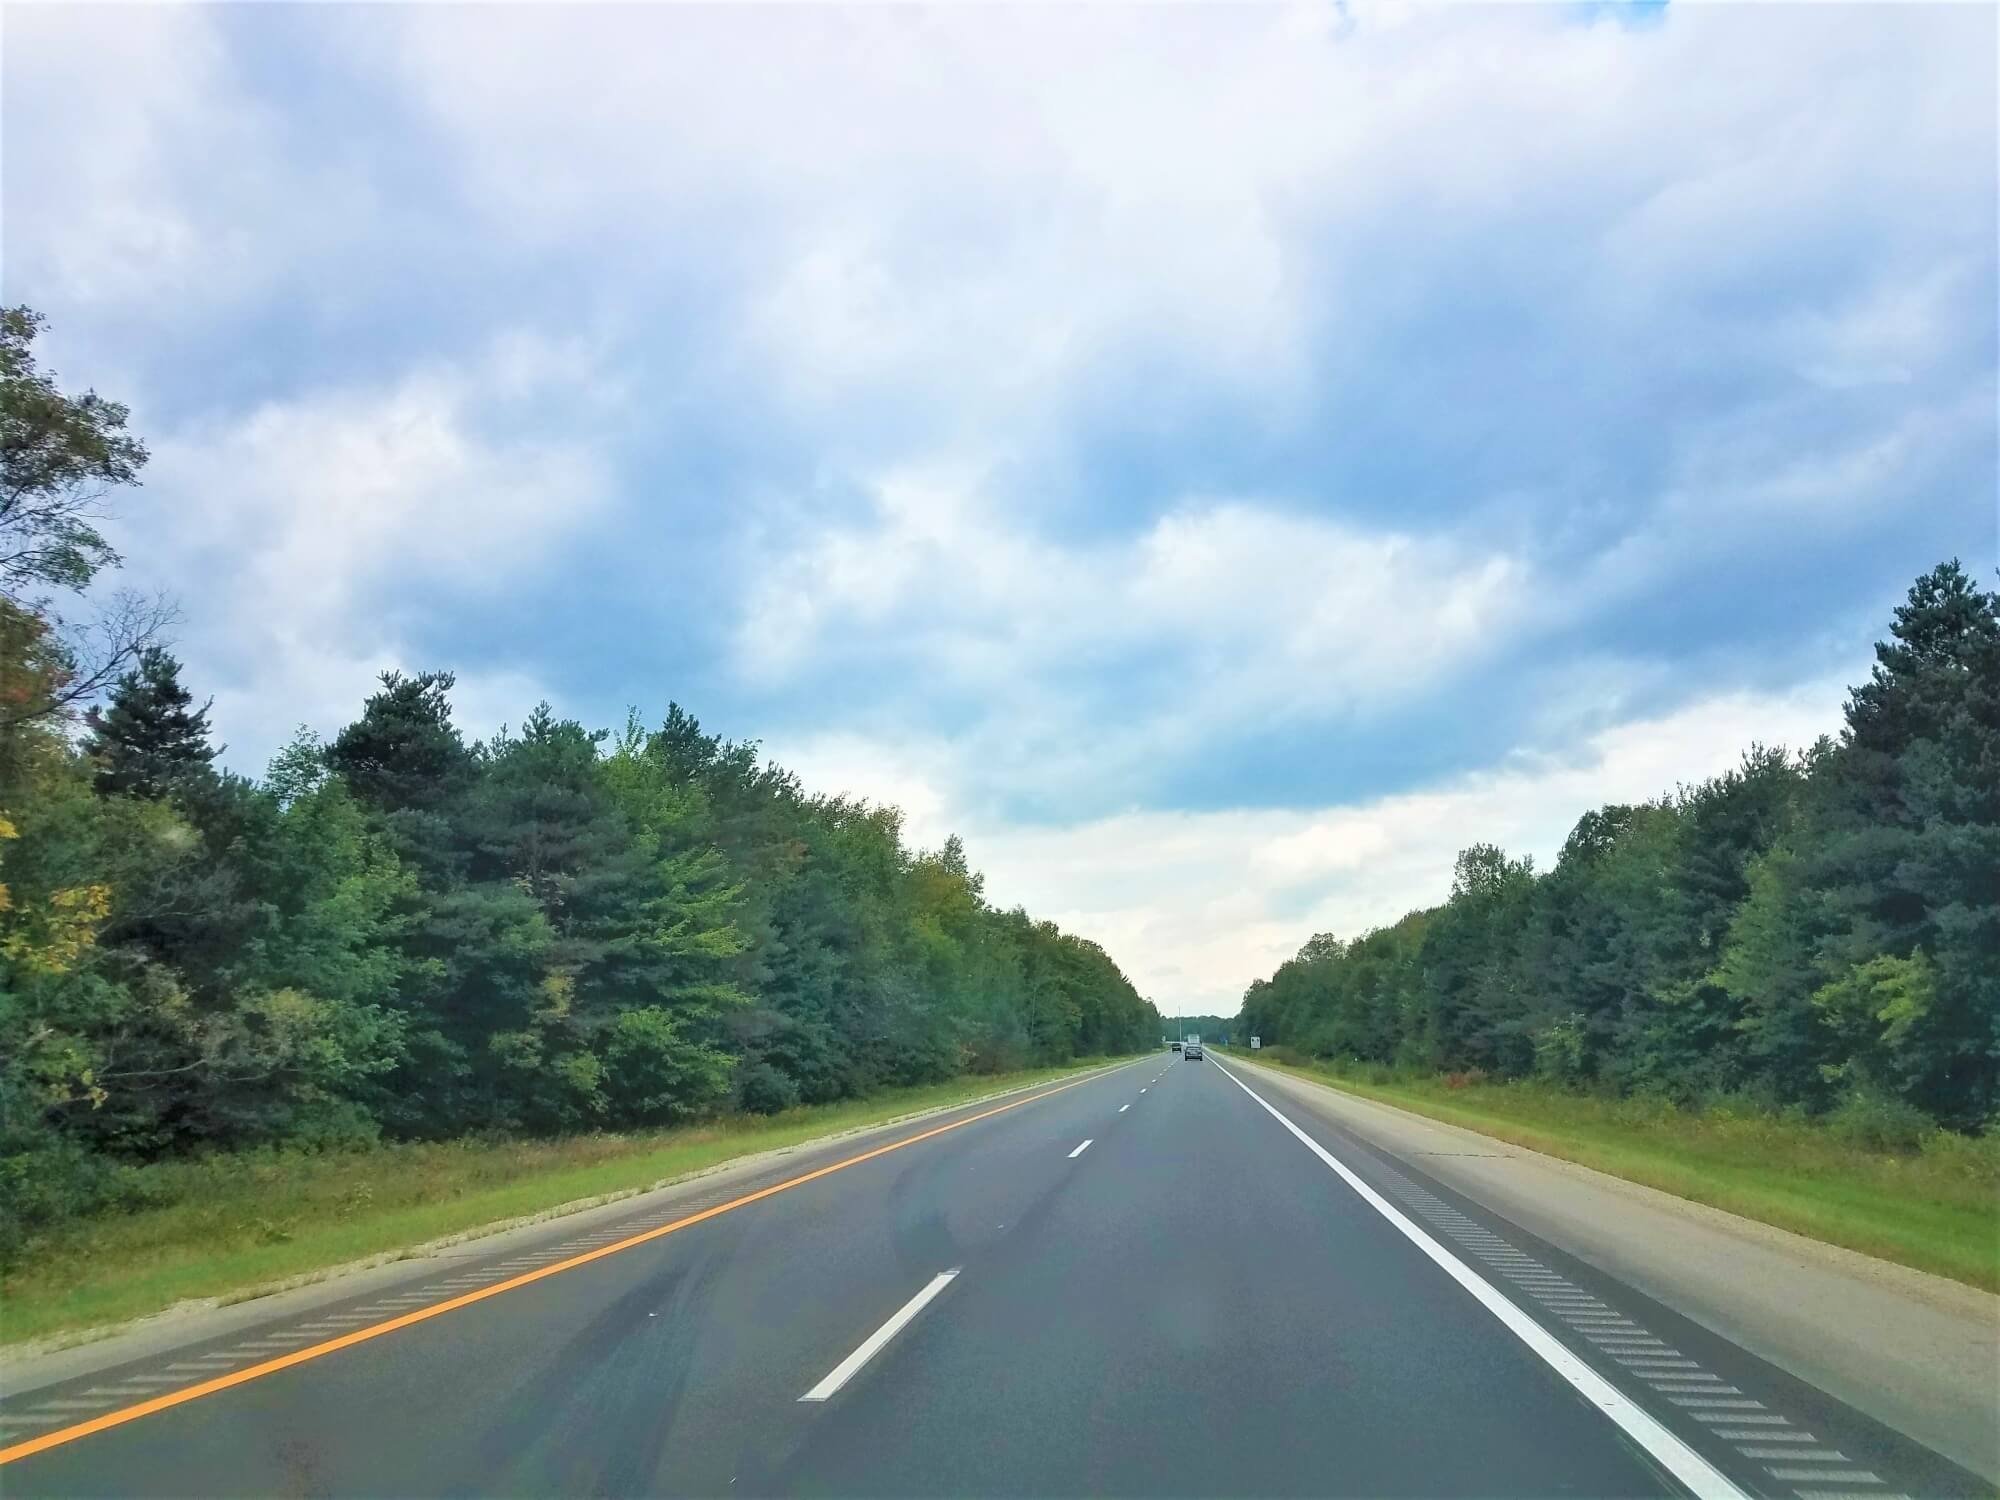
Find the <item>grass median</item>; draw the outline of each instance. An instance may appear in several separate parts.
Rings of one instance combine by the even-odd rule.
[[[1909,1149],[1871,1149],[1855,1144],[1820,1122],[1738,1108],[1685,1109],[1657,1099],[1608,1099],[1568,1093],[1529,1083],[1451,1083],[1445,1079],[1363,1077],[1266,1049],[1256,1062],[1811,1237],[1992,1291],[2000,1291],[2000,1137],[1971,1138],[1940,1130],[1926,1134]]]
[[[0,1345],[125,1322],[194,1299],[238,1300],[306,1280],[339,1266],[397,1255],[434,1241],[643,1190],[758,1152],[782,1148],[1102,1067],[1117,1059],[1094,1059],[1060,1067],[964,1078],[837,1103],[641,1134],[584,1136],[566,1139],[414,1143],[327,1154],[265,1153],[163,1163],[145,1170],[153,1205],[70,1223],[32,1241],[0,1281]]]

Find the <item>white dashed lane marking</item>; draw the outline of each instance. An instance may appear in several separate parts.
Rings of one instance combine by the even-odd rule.
[[[1810,1433],[1794,1430],[1779,1432],[1749,1431],[1740,1432],[1718,1431],[1716,1436],[1728,1439],[1762,1443],[1788,1443],[1809,1444],[1816,1443],[1820,1440]]]
[[[850,1380],[864,1365],[958,1276],[962,1268],[955,1267],[937,1275],[810,1390],[797,1399],[802,1402],[815,1403],[827,1401]]]
[[[1747,1457],[1781,1459],[1790,1462],[1809,1460],[1838,1463],[1849,1463],[1845,1455],[1836,1450],[1808,1447],[1787,1448],[1783,1447],[1747,1447],[1742,1450]]]
[[[1771,1477],[1783,1480],[1817,1480],[1822,1484],[1880,1484],[1882,1477],[1878,1474],[1870,1474],[1866,1468],[1773,1468]]]

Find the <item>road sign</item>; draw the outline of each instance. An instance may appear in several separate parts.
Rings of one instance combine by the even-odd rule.
[[[1250,1039],[1250,1046],[1252,1050],[1260,1050],[1261,1046],[1261,1040],[1259,1036],[1253,1035]]]

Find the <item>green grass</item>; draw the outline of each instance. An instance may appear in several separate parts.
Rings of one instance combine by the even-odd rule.
[[[0,1345],[123,1322],[192,1299],[240,1300],[348,1263],[395,1255],[422,1244],[593,1199],[630,1193],[749,1154],[784,1147],[1104,1065],[1100,1059],[1061,1067],[965,1078],[828,1105],[643,1134],[587,1136],[561,1140],[417,1143],[319,1155],[268,1153],[162,1164],[146,1170],[155,1206],[71,1222],[33,1241],[0,1282]]]
[[[1454,1087],[1444,1078],[1360,1077],[1265,1049],[1257,1060],[1340,1088],[1814,1238],[1990,1290],[2000,1292],[2000,1136],[1975,1139],[1936,1129],[1911,1150],[1865,1149],[1820,1122],[1737,1108],[1684,1109],[1656,1099],[1609,1099],[1569,1093],[1530,1083],[1475,1083]]]

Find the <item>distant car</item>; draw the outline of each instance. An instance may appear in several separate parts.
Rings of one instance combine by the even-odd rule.
[[[1203,1060],[1205,1055],[1202,1045],[1198,1043],[1186,1044],[1183,1050],[1184,1057],[1188,1060]]]
[[[1176,1041],[1171,1044],[1171,1049],[1176,1052],[1180,1052],[1183,1048],[1183,1043]]]

